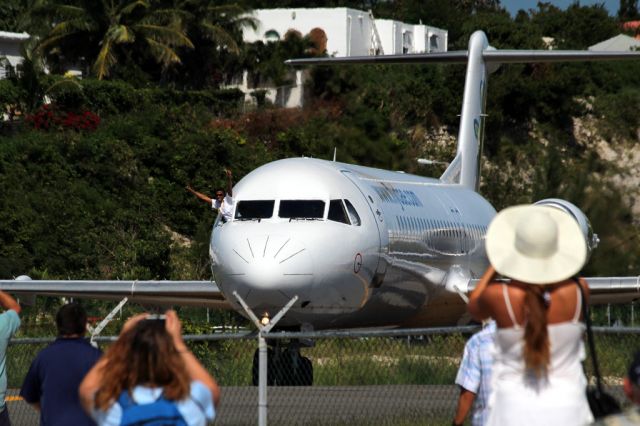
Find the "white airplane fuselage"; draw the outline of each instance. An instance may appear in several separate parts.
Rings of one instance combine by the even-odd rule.
[[[309,158],[294,158],[269,163],[248,174],[234,188],[235,211],[233,219],[225,223],[219,217],[214,225],[210,247],[214,278],[225,297],[238,311],[243,312],[232,293],[237,292],[257,315],[274,315],[296,294],[299,298],[281,322],[281,326],[322,328],[451,324],[462,318],[465,308],[463,300],[447,283],[454,274],[475,279],[488,266],[484,249],[484,235],[489,222],[496,213],[493,207],[475,191],[456,184],[444,184],[439,180],[402,173]]]

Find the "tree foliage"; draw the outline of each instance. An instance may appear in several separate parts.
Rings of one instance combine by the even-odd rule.
[[[216,90],[221,83],[245,68],[251,70],[254,86],[265,81],[287,86],[292,76],[282,63],[284,59],[319,54],[311,38],[292,33],[277,43],[242,44],[239,33],[247,6],[301,6],[297,1],[246,1],[240,7],[195,0],[121,1],[109,10],[106,2],[41,0],[42,7],[27,14],[34,26],[38,19],[49,19],[59,29],[43,33],[43,50],[60,61],[95,63],[108,46],[115,62],[104,53],[100,68],[112,70],[108,81],[91,78],[80,81],[41,74],[36,62],[27,62],[22,75],[0,82],[0,103],[6,108],[16,104],[25,114],[38,109],[45,96],[61,111],[91,111],[102,119],[94,132],[62,127],[45,132],[26,127],[0,137],[0,277],[29,273],[34,276],[88,278],[200,278],[208,276],[208,237],[213,219],[209,209],[183,191],[187,183],[206,192],[224,183],[223,166],[232,168],[237,179],[267,161],[292,156],[332,157],[335,148],[339,161],[438,176],[442,168],[419,169],[414,158],[426,156],[443,161],[452,159],[456,146],[437,139],[443,134],[457,134],[465,68],[458,66],[363,66],[310,68],[305,109],[279,110],[268,105],[244,112],[238,108],[239,92]],[[505,65],[490,76],[481,192],[498,208],[553,197],[567,198],[585,211],[600,234],[603,249],[595,251],[588,273],[613,275],[639,270],[638,226],[630,210],[630,194],[622,194],[613,177],[620,173],[574,137],[574,118],[594,118],[603,136],[611,144],[637,143],[640,64],[629,63]],[[317,1],[303,6],[344,6],[375,10],[374,15],[449,29],[449,49],[466,48],[469,34],[483,28],[496,48],[544,48],[542,37],[552,37],[557,48],[584,48],[618,33],[617,24],[600,6],[582,6],[576,2],[563,11],[545,2],[512,18],[495,1],[441,0],[373,1]],[[165,57],[150,49],[149,41],[165,44],[173,53]],[[157,33],[139,31],[154,23]]]
[[[182,47],[193,48],[193,44],[185,34],[178,10],[158,8],[157,2],[145,0],[113,1],[101,0],[78,0],[74,2],[50,0],[31,10],[37,23],[44,21],[47,25],[37,48],[61,66],[69,64],[85,63],[90,66],[93,73],[99,80],[109,76],[117,65],[123,66],[130,65],[144,66],[145,61],[153,60],[165,69],[170,65],[181,62],[175,48]]]

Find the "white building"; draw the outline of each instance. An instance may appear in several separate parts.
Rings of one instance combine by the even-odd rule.
[[[30,38],[29,34],[25,33],[19,33],[0,31],[0,58],[5,58],[14,69],[15,69],[17,65],[21,63],[23,59],[21,52],[21,44]],[[7,70],[3,61],[0,61],[0,78],[6,78],[7,74]]]
[[[445,30],[420,24],[416,25],[408,24],[394,20],[376,19],[375,23],[382,45],[384,54],[428,53],[435,52],[447,52],[448,32]]]
[[[593,45],[587,48],[592,51],[631,51],[640,50],[640,40],[634,38],[623,34],[620,34],[616,36]]]
[[[327,37],[326,52],[329,56],[341,57],[350,56],[384,55],[415,53],[447,52],[448,31],[421,24],[408,24],[398,21],[383,19],[374,19],[372,13],[344,7],[342,8],[328,8],[258,9],[253,11],[252,15],[256,20],[256,28],[243,27],[243,40],[250,43],[258,41],[267,42],[281,40],[290,31],[295,31],[305,36],[315,29],[321,29]],[[270,102],[283,107],[296,107],[302,105],[303,91],[303,74],[298,69],[294,79],[296,84],[285,87],[251,87],[246,70],[239,84],[232,85],[245,92],[245,101],[250,103],[254,100],[251,94],[257,90],[266,91],[266,97]]]
[[[327,37],[327,54],[336,57],[382,54],[422,53],[427,52],[447,52],[448,32],[445,30],[421,24],[408,24],[397,21],[382,19],[375,19],[371,13],[349,8],[296,8],[290,9],[283,8],[279,9],[255,9],[252,15],[258,22],[255,29],[248,27],[243,28],[243,37],[246,42],[253,42],[261,40],[265,42],[282,39],[288,31],[295,30],[304,35],[316,28],[322,29]]]

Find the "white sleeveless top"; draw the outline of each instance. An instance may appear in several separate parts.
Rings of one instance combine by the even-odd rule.
[[[492,393],[489,403],[490,411],[488,425],[583,425],[591,423],[593,419],[586,398],[586,380],[581,363],[585,358],[584,344],[582,339],[585,327],[579,320],[582,307],[580,291],[576,286],[578,301],[573,319],[570,321],[548,325],[548,333],[550,344],[550,362],[547,377],[538,378],[526,370],[523,356],[524,340],[524,328],[517,323],[508,295],[507,286],[503,284],[503,294],[508,312],[514,326],[510,328],[498,328],[496,335],[496,350],[492,381]]]

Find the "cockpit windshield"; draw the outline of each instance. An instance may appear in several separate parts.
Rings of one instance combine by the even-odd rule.
[[[330,200],[329,207],[328,216],[328,220],[343,223],[349,225],[360,226],[361,222],[360,218],[355,208],[348,199],[343,200],[337,199],[335,200]]]
[[[278,216],[282,218],[297,219],[323,219],[324,214],[325,202],[321,200],[281,200],[279,208]]]
[[[235,214],[235,220],[257,220],[271,218],[273,215],[275,200],[247,200],[245,201],[238,201]]]
[[[349,224],[349,220],[348,220],[346,211],[341,200],[337,199],[338,200],[330,200],[328,216],[328,220],[333,221]]]

